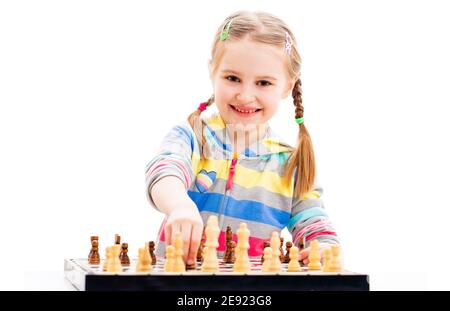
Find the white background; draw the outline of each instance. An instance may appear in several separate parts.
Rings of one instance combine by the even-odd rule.
[[[313,138],[326,207],[341,237],[347,270],[370,273],[371,288],[375,290],[450,290],[448,233],[449,201],[449,94],[450,50],[448,8],[444,1],[162,1],[1,1],[0,6],[0,149],[1,267],[0,289],[61,289],[47,283],[50,276],[62,271],[64,257],[86,257],[90,248],[89,235],[99,235],[102,249],[113,242],[115,232],[130,244],[130,253],[133,257],[146,241],[154,239],[163,216],[149,207],[144,194],[144,169],[168,129],[182,120],[212,93],[207,71],[207,62],[214,33],[224,18],[234,11],[242,9],[270,11],[287,22],[297,37],[303,61],[302,75],[306,123]],[[296,132],[292,101],[285,101],[273,121],[274,129],[293,142]]]

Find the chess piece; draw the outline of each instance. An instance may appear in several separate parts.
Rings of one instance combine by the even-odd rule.
[[[227,243],[226,248],[226,250],[224,254],[223,261],[225,263],[230,263],[230,245],[231,244]]]
[[[152,271],[150,269],[151,263],[150,265],[149,255],[147,258],[146,249],[144,248],[139,248],[138,251],[139,253],[138,258],[138,262],[136,266],[136,272],[148,272]]]
[[[289,254],[289,258],[290,260],[288,264],[287,271],[290,272],[299,272],[301,271],[301,267],[299,261],[298,262],[299,254],[299,248],[294,246],[290,248]]]
[[[226,263],[232,263],[232,255],[231,250],[232,234],[231,227],[229,226],[227,226],[226,233],[226,249],[223,260]]]
[[[98,249],[98,237],[96,236],[91,236],[91,249],[88,258],[88,263],[91,264],[100,264],[100,257]]]
[[[151,258],[151,264],[154,265],[155,265],[157,261],[156,256],[154,253],[155,247],[155,243],[154,241],[150,241],[149,244],[149,250]]]
[[[332,258],[331,256],[330,262],[328,266],[328,271],[331,272],[339,272],[343,271],[342,260],[341,262],[340,251],[340,246],[338,245],[332,245],[331,248]]]
[[[324,263],[322,269],[323,272],[330,272],[329,270],[329,266],[331,262],[332,256],[331,248],[327,248],[323,251],[324,257]]]
[[[167,245],[166,248],[166,258],[164,266],[164,271],[167,272],[172,272],[174,271],[175,255],[175,247],[171,245]]]
[[[305,248],[306,240],[304,235],[303,237],[302,237],[299,239],[297,247],[299,248],[299,252],[303,250]]]
[[[93,249],[92,248],[93,241],[96,240],[98,241],[98,236],[91,236],[90,239],[91,243],[91,247],[90,252],[88,256],[88,260],[89,260],[92,254]]]
[[[217,247],[219,246],[218,239],[220,233],[220,229],[218,225],[218,219],[216,215],[211,215],[208,219],[206,229],[205,228],[206,240],[205,247],[203,251],[203,257],[204,255],[201,271],[206,272],[217,272],[219,267],[217,255]]]
[[[225,263],[229,263],[230,260],[229,257],[230,250],[229,247],[227,247],[223,257],[223,262]]]
[[[201,242],[197,252],[197,254],[196,258],[197,262],[202,262],[203,260],[203,256],[204,244]]]
[[[226,233],[226,242],[228,243],[232,241],[232,231],[230,226],[227,226]]]
[[[110,262],[107,267],[107,272],[112,272],[116,273],[118,272],[122,272],[122,268],[119,256],[121,248],[121,246],[119,245],[115,245],[110,247]]]
[[[320,245],[318,241],[319,240],[312,240],[310,243],[310,250],[308,258],[309,261],[308,266],[308,270],[321,270],[322,267],[321,262]]]
[[[111,247],[106,247],[105,261],[104,262],[102,269],[104,271],[108,271],[108,267],[110,263],[111,259]]]
[[[280,248],[279,246],[280,254],[280,262],[284,262],[284,253],[283,249],[284,239],[283,237],[280,237]]]
[[[151,259],[149,251],[149,244],[147,241],[144,248],[139,248],[139,257],[138,262],[136,266],[136,272],[150,272],[154,269],[153,268],[151,264]]]
[[[127,253],[128,253],[128,243],[122,243],[120,255],[119,254],[120,261],[122,265],[126,265],[126,266],[130,265],[130,260]]]
[[[280,242],[279,233],[275,231],[274,231],[271,238],[270,242],[270,246],[272,249],[272,258],[269,269],[270,269],[270,272],[279,272],[281,271],[280,250]]]
[[[264,254],[264,250],[268,247],[270,247],[270,242],[268,241],[264,241],[263,252],[262,256],[261,257],[261,263],[264,263],[264,256],[265,258]]]
[[[182,236],[180,232],[176,232],[174,241],[175,253],[175,260],[173,268],[174,273],[175,272],[184,272],[186,271],[185,266],[185,264],[182,257],[183,255],[183,243]]]
[[[234,268],[233,271],[243,273],[250,271],[250,261],[248,255],[248,250],[250,246],[249,241],[250,232],[248,228],[246,223],[240,223],[239,229],[237,230],[238,242],[236,246],[236,260],[234,264]]]
[[[195,270],[197,268],[197,264],[196,261],[194,261],[190,264],[189,265],[186,261],[185,268],[185,270]]]
[[[235,255],[236,242],[232,241],[229,242],[229,247],[227,248],[227,252],[228,252],[224,258],[224,262],[227,263],[235,263],[236,258]]]
[[[225,263],[226,262],[230,260],[229,258],[230,250],[230,243],[232,240],[232,234],[231,227],[229,226],[227,226],[226,233],[226,249],[225,254],[223,259]]]
[[[204,246],[205,242],[206,241],[201,241],[198,249],[196,258],[197,262],[203,262],[203,257],[205,245]]]
[[[121,240],[120,236],[121,235],[115,234],[115,245],[120,245],[121,244]]]
[[[205,244],[206,238],[205,231],[205,227],[203,230],[202,237],[200,243],[199,248],[197,252],[197,256],[196,258],[198,262],[203,262],[203,255]]]
[[[286,244],[286,254],[285,254],[283,263],[289,263],[290,261],[290,250],[293,244],[291,243],[293,242],[288,241]]]
[[[272,259],[272,248],[269,246],[264,248],[263,258],[264,258],[262,266],[262,272],[270,272],[270,267]]]

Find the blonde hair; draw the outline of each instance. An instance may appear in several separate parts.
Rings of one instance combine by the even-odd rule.
[[[289,78],[296,81],[292,90],[293,101],[295,108],[295,118],[303,118],[302,93],[300,75],[301,58],[298,51],[295,37],[288,27],[282,20],[277,17],[265,12],[256,12],[240,11],[234,13],[226,18],[217,30],[212,46],[212,50],[210,64],[212,73],[215,72],[224,52],[224,47],[228,40],[241,40],[248,37],[251,41],[267,44],[285,49],[287,34],[290,38],[291,44],[290,53],[285,53],[288,55],[286,63]],[[285,176],[289,182],[295,174],[295,186],[294,195],[300,198],[312,190],[316,173],[314,152],[310,136],[303,121],[299,126],[298,145],[294,150],[286,163]],[[201,144],[204,145],[204,139],[202,134],[203,126],[194,126],[194,124],[199,118],[202,111],[198,109],[187,118],[193,128],[197,137],[201,137]],[[220,41],[220,36],[223,30],[228,26],[230,22],[229,37],[224,41]],[[214,94],[205,103],[206,107],[210,105],[214,102]]]

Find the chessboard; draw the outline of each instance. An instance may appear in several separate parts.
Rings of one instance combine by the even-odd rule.
[[[251,260],[251,268],[249,272],[243,273],[233,272],[233,264],[228,264],[219,259],[219,271],[214,273],[202,272],[199,263],[196,269],[179,272],[164,272],[164,259],[158,259],[151,272],[136,272],[137,259],[132,259],[129,266],[123,266],[121,273],[102,272],[102,264],[95,265],[89,264],[87,259],[65,259],[65,277],[77,290],[84,291],[201,291],[343,291],[365,291],[369,290],[369,278],[367,274],[361,274],[349,271],[335,272],[308,271],[307,267],[302,267],[302,272],[287,272],[287,264],[282,264],[281,272],[261,272],[261,260],[255,259]]]

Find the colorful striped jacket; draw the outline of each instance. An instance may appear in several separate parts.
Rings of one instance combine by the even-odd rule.
[[[149,194],[152,186],[162,178],[170,175],[178,177],[185,185],[188,195],[196,204],[205,224],[209,215],[218,215],[220,231],[218,252],[221,256],[226,249],[225,240],[225,233],[228,225],[235,234],[241,222],[246,222],[250,231],[250,247],[248,254],[252,257],[260,257],[263,252],[264,241],[269,241],[273,231],[279,232],[287,227],[296,246],[302,240],[306,248],[312,239],[317,239],[321,242],[338,243],[337,235],[327,216],[321,199],[322,189],[316,186],[312,192],[300,199],[293,198],[294,182],[287,182],[283,177],[284,165],[292,149],[289,145],[281,142],[270,128],[266,131],[266,135],[247,149],[236,158],[233,153],[221,115],[216,114],[203,120],[204,150],[200,152],[200,142],[196,137],[192,128],[187,122],[173,128],[165,138],[158,153],[149,163],[146,168],[146,191],[149,202],[155,206]],[[158,232],[156,252],[157,256],[163,256],[165,252],[164,233],[165,220]],[[233,233],[233,240],[237,242],[237,236]]]

